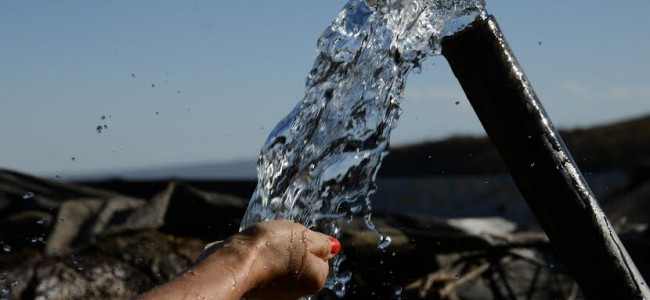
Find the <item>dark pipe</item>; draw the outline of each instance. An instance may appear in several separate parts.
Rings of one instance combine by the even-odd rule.
[[[650,292],[642,277],[604,214],[542,106],[504,38],[494,18],[476,20],[469,28],[442,40],[442,53],[447,60],[488,135],[507,165],[518,187],[549,237],[555,250],[568,266],[587,299],[650,299]]]

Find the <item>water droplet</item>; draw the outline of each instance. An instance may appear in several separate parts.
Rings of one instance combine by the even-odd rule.
[[[23,194],[22,199],[30,199],[34,197],[34,193],[32,192],[25,192],[27,193]]]
[[[102,133],[102,129],[103,129],[101,125],[98,125],[96,128],[97,133]]]
[[[151,85],[152,88],[155,88],[155,84],[153,82]]]
[[[31,240],[32,243],[34,243],[38,242],[38,238],[36,237],[32,237]]]
[[[107,119],[106,118],[106,116],[102,115],[100,119],[103,120]]]
[[[344,283],[338,281],[334,283],[333,290],[334,290],[336,295],[340,298],[344,297],[346,292],[345,285]]]
[[[11,286],[14,287],[18,285],[19,281],[15,280],[16,281],[11,282]]]
[[[76,160],[76,157],[71,157],[71,160],[74,161]]]
[[[43,217],[45,218],[41,218],[36,221],[36,223],[41,225],[45,223],[48,219],[47,217]]]
[[[4,252],[8,252],[7,253],[11,252],[12,249],[10,245],[4,245],[3,248]]]
[[[59,218],[58,221],[59,223],[63,223],[64,222],[64,218]]]
[[[458,280],[462,277],[458,274],[456,274],[454,278],[456,280]]]
[[[458,106],[460,103],[459,101],[456,101],[455,104],[456,105]]]
[[[382,250],[387,248],[391,243],[392,241],[390,237],[388,236],[384,236],[382,235],[378,244],[378,248]]]
[[[535,163],[534,162],[530,164],[530,167],[534,167],[535,165]]]
[[[400,286],[395,286],[394,289],[394,295],[396,296],[400,296],[402,293],[403,288]]]
[[[0,298],[4,299],[8,298],[10,291],[7,289],[2,289],[0,292]]]

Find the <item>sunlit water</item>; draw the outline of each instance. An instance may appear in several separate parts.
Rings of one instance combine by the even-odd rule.
[[[377,231],[371,221],[371,196],[375,190],[375,178],[383,158],[387,154],[391,130],[395,126],[401,112],[399,105],[408,74],[419,69],[425,57],[440,53],[439,40],[463,28],[477,18],[485,18],[482,0],[453,1],[415,0],[393,0],[377,1],[352,0],[345,6],[336,19],[318,39],[318,52],[314,65],[307,78],[305,96],[270,134],[262,149],[258,163],[258,183],[240,228],[266,220],[289,219],[332,236],[340,237],[338,220],[348,220],[356,216],[362,217],[369,229]],[[349,272],[338,272],[340,258],[333,262],[327,286],[343,296],[345,290],[345,283],[349,278]],[[390,245],[390,237],[380,235],[379,249]]]

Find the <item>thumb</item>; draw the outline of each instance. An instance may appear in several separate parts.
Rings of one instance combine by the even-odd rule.
[[[310,231],[306,238],[309,240],[310,244],[309,250],[311,253],[324,260],[328,260],[337,255],[341,248],[341,244],[336,238],[328,236],[319,232]]]

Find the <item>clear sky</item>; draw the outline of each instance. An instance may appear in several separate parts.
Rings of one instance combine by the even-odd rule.
[[[5,1],[0,4],[0,167],[40,174],[69,174],[91,170],[117,169],[161,165],[255,159],[271,128],[301,99],[306,75],[314,62],[316,39],[335,17],[346,1],[336,0],[168,1],[164,0],[108,1]],[[487,1],[488,12],[495,15],[515,53],[556,126],[562,128],[573,128],[609,122],[650,113],[650,26],[647,20],[650,4],[647,0],[613,1],[495,1]],[[393,145],[441,138],[459,134],[484,134],[481,127],[444,59],[430,58],[419,75],[411,75],[405,93],[402,118],[393,134]]]

